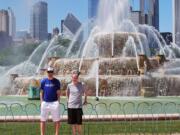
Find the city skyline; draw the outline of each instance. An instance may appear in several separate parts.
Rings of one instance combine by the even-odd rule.
[[[68,13],[72,13],[83,23],[87,22],[88,18],[88,0],[79,0],[79,2],[75,3],[71,0],[65,1],[67,0],[60,0],[62,1],[55,0],[50,2],[50,0],[43,0],[46,1],[48,4],[48,32],[52,32],[52,29],[55,27],[60,27],[61,19],[65,18]],[[17,19],[17,30],[30,30],[30,10],[33,4],[39,1],[37,0],[30,0],[26,1],[20,0],[18,2],[16,1],[4,0],[0,0],[1,1],[3,1],[1,5],[0,4],[0,9],[6,9],[9,7],[11,7]],[[172,5],[171,0],[159,0],[160,10],[160,31],[163,32],[172,32]],[[139,3],[134,0],[133,6],[134,4],[134,9],[138,9]],[[168,19],[166,18],[168,15]],[[21,11],[23,10],[24,12]]]

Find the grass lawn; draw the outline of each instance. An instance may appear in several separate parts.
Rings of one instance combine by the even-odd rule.
[[[148,134],[146,135],[155,134],[180,134],[180,121],[158,121],[160,122],[155,121],[137,122],[127,122],[123,121],[125,122],[88,122],[84,123],[83,127],[84,131],[84,135],[112,135],[131,134],[133,135],[138,134]],[[0,135],[38,135],[40,134],[39,127],[39,123],[35,122],[27,123],[23,123],[18,122],[14,123],[0,123]],[[62,123],[60,130],[60,134],[63,135],[71,135],[71,131],[70,127],[66,123]],[[53,135],[54,132],[53,123],[48,122],[46,130],[46,135]]]

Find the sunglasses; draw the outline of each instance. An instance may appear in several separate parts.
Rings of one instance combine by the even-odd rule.
[[[47,73],[55,73],[52,71],[47,71]]]

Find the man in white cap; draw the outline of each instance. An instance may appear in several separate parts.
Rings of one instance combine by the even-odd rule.
[[[60,81],[58,79],[54,78],[54,69],[51,67],[50,66],[47,70],[47,78],[44,78],[41,82],[41,91],[40,95],[41,105],[41,120],[40,125],[41,131],[41,135],[45,135],[45,122],[47,121],[49,113],[51,113],[53,122],[55,123],[55,135],[59,135],[60,121],[60,107],[59,103],[60,93]]]

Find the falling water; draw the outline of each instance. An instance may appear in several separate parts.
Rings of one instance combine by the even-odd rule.
[[[27,65],[32,62],[32,63],[36,64],[35,60],[36,61],[38,60],[36,59],[43,57],[40,55],[43,55],[43,53],[46,48],[48,44],[48,43],[49,42],[45,41],[39,45],[32,53],[29,57],[27,61],[25,62],[24,63],[24,68],[23,66],[22,72],[25,76],[26,74],[25,75]],[[40,52],[41,50],[42,54]]]
[[[26,61],[21,63],[20,64],[15,66],[12,68],[11,68],[3,74],[0,78],[0,95],[5,92],[5,93],[9,93],[10,94],[9,92],[10,88],[7,89],[9,90],[3,91],[6,89],[4,88],[11,87],[10,76],[12,74],[20,74],[18,75],[26,74],[26,76],[30,76],[34,75],[34,74],[36,70],[37,66],[31,63],[32,62],[27,63]],[[26,70],[25,71],[27,72],[22,72],[24,71],[21,69],[26,68]],[[23,66],[26,65],[26,67]]]
[[[114,56],[114,35],[113,31],[111,36],[113,37],[111,37],[112,41],[111,40],[111,45],[112,49],[111,47],[112,52],[111,53],[113,58]]]
[[[132,33],[132,32],[136,34],[136,37],[139,43],[140,48],[141,49],[137,48],[140,55],[141,54],[145,54],[149,56],[150,55],[150,51],[146,48],[148,47],[145,47],[142,43],[142,38],[141,40],[137,29],[137,28],[133,23],[132,21],[128,19],[129,20],[124,20],[120,26],[120,30],[123,31]],[[135,46],[137,47],[137,45]]]
[[[1,75],[5,73],[8,68],[9,67],[1,66],[0,67],[0,73]]]
[[[156,33],[156,35],[157,35],[159,40],[161,41],[161,45],[164,46],[164,50],[166,54],[166,50],[167,52],[166,57],[167,55],[168,59],[176,58],[176,57],[175,53],[171,47],[166,44],[166,42],[160,33],[153,27],[152,26],[152,31],[153,29],[154,33]]]
[[[147,36],[148,44],[148,46],[150,42],[153,42],[152,39],[155,40],[155,44],[157,41],[157,44],[160,49],[159,53],[161,54],[162,53],[165,57],[166,55],[166,54],[164,50],[164,46],[163,48],[161,41],[160,43],[160,40],[157,35],[152,29],[153,28],[147,25],[139,25],[139,32],[143,33]]]
[[[125,57],[135,55],[136,59],[137,67],[139,69],[138,59],[138,55],[135,42],[134,43],[134,38],[131,36],[129,36],[127,41],[123,50],[123,57]],[[130,53],[131,51],[132,55],[130,55]],[[130,49],[130,52],[129,51]]]
[[[50,46],[53,46],[55,41],[57,40],[58,36],[55,36],[50,42],[44,53],[40,62],[37,69],[36,73],[38,73],[45,59],[46,58],[50,48],[52,47]]]
[[[49,44],[47,43],[49,42],[45,41],[39,45],[33,52],[29,57],[27,61],[28,62],[33,61],[33,57],[35,57],[40,53],[38,51],[40,50],[41,51],[45,49],[44,47],[45,47]],[[38,53],[38,54],[37,55],[37,53]]]
[[[112,32],[119,31],[119,27],[123,20],[125,20],[129,18],[130,14],[130,8],[129,1],[127,0],[111,0],[111,2],[108,1],[110,0],[101,0],[99,4],[98,16],[95,22],[96,26],[98,26],[101,30],[103,32]]]
[[[82,53],[81,59],[79,67],[79,72],[81,70],[82,64],[85,57],[93,57],[94,55],[93,56],[94,52],[96,56],[97,46],[94,42],[93,40],[94,38],[95,32],[96,34],[99,30],[99,28],[95,27],[91,32],[89,37],[85,45],[84,46]],[[91,50],[93,50],[92,54],[91,51]]]
[[[176,45],[178,44],[171,43],[171,46],[174,51],[174,52],[176,56],[176,58],[180,58],[180,46]]]
[[[84,25],[82,25],[78,30],[72,40],[68,48],[65,56],[66,58],[69,57],[70,53],[71,53],[72,49],[75,44],[79,39],[79,38],[81,35],[83,31],[84,27]]]
[[[85,42],[83,41],[80,45],[79,49],[77,53],[76,58],[82,57],[81,56],[81,55],[84,45]]]
[[[48,52],[51,53],[52,52],[56,53],[56,51],[53,51],[61,46],[57,45],[56,45],[54,46],[50,49],[49,50]]]

